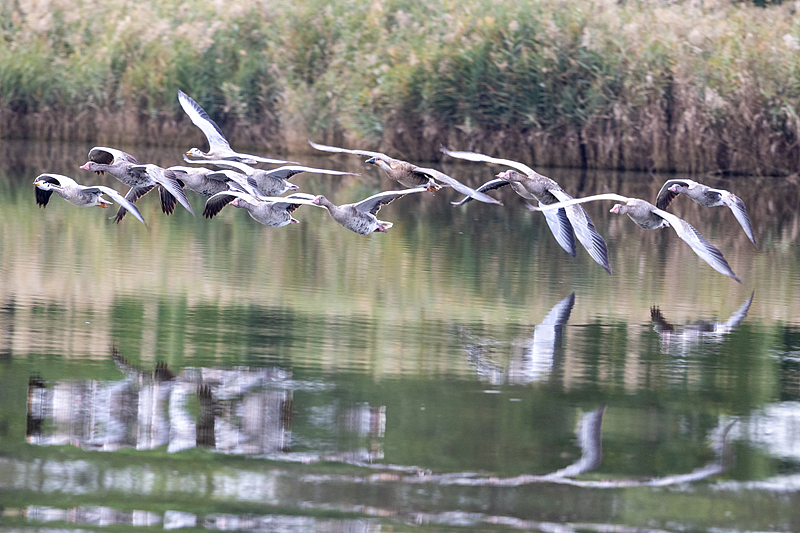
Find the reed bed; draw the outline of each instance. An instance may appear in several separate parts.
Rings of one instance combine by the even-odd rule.
[[[439,159],[438,144],[510,155],[536,165],[692,172],[753,173],[783,175],[799,172],[800,26],[796,3],[761,6],[724,0],[698,2],[542,0],[342,0],[212,1],[44,0],[37,2],[6,1],[0,8],[0,137],[185,146],[203,139],[180,110],[175,95],[179,87],[194,97],[221,126],[235,146],[276,153],[303,149],[307,138],[390,151],[414,159]]]

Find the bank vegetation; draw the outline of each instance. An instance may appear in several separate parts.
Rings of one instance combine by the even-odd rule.
[[[189,147],[203,140],[176,103],[178,88],[193,96],[221,126],[235,147],[276,154],[306,149],[305,139],[384,150],[411,159],[437,159],[439,144],[517,158],[535,165],[785,175],[800,171],[800,23],[794,2],[764,7],[725,0],[695,2],[580,0],[275,0],[255,2],[248,0],[11,0],[0,5],[0,138],[88,141],[116,145],[145,143]]]

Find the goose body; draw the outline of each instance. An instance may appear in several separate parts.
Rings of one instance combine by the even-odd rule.
[[[146,224],[138,208],[113,189],[103,186],[82,186],[69,177],[57,174],[44,173],[38,176],[34,182],[37,205],[45,208],[53,191],[71,204],[80,207],[89,207],[96,206],[104,208],[113,203],[101,197],[106,195],[132,213],[141,223]]]
[[[286,197],[257,197],[245,192],[229,190],[218,193],[208,199],[203,213],[206,218],[211,218],[220,212],[223,207],[228,204],[247,210],[251,218],[268,227],[280,227],[290,224],[300,222],[292,217],[292,212],[302,205],[312,205],[314,196],[299,193]]]
[[[230,189],[229,180],[225,175],[217,171],[204,167],[173,166],[167,169],[175,174],[177,180],[182,184],[184,188],[192,191],[208,198],[216,194]]]
[[[483,184],[478,190],[483,191],[496,189],[508,185],[520,196],[528,200],[536,201],[541,205],[548,205],[573,199],[554,180],[538,173],[526,165],[512,160],[497,158],[474,152],[452,151],[442,147],[441,151],[449,156],[470,161],[490,163],[511,167],[511,169],[498,174],[495,179]],[[606,272],[611,273],[606,242],[596,229],[588,214],[580,205],[570,205],[556,211],[543,211],[549,228],[560,246],[572,256],[576,255],[575,237],[582,244],[594,261],[604,268]],[[462,205],[471,199],[465,197],[456,205]]]
[[[392,158],[383,153],[363,150],[355,150],[335,147],[316,143],[309,141],[310,146],[322,151],[337,153],[345,153],[363,156],[369,158],[364,162],[377,166],[383,170],[389,178],[408,188],[417,188],[424,187],[431,191],[435,191],[443,187],[450,187],[473,199],[487,203],[502,205],[501,202],[484,193],[473,189],[436,169],[420,167],[404,161]]]
[[[200,105],[179,89],[178,94],[179,103],[194,125],[198,127],[204,134],[209,145],[209,152],[204,152],[198,148],[194,147],[187,151],[186,155],[199,160],[222,160],[237,161],[250,164],[263,163],[282,164],[288,161],[266,158],[250,154],[239,153],[233,150],[221,130]]]
[[[750,241],[756,246],[752,226],[743,201],[739,197],[727,190],[714,188],[688,179],[672,179],[665,182],[657,196],[656,207],[665,211],[679,194],[684,194],[703,207],[711,207],[724,206],[729,207]]]
[[[378,220],[376,214],[382,206],[411,193],[425,192],[429,189],[423,187],[395,191],[386,191],[376,194],[356,203],[337,206],[321,195],[314,198],[313,204],[326,208],[333,219],[345,228],[362,235],[366,235],[376,232],[386,232],[392,226],[391,222]]]
[[[698,256],[719,272],[730,277],[736,281],[741,282],[732,270],[727,261],[719,250],[708,242],[696,229],[687,222],[672,214],[662,210],[642,199],[631,198],[612,193],[607,193],[536,207],[529,205],[529,209],[538,211],[565,208],[570,206],[597,200],[614,200],[624,202],[624,204],[615,204],[610,211],[616,214],[625,214],[642,229],[658,229],[664,227],[671,227],[683,241],[687,243]]]

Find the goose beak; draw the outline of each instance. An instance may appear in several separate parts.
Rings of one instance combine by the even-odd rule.
[[[79,168],[85,170],[89,170],[89,168],[90,162],[88,162],[86,163]]]
[[[497,174],[496,177],[502,179],[506,179],[506,172],[508,171],[504,171]]]
[[[615,204],[610,210],[611,214],[612,213],[619,214],[620,204]]]
[[[365,161],[366,164],[376,164],[376,158],[374,157],[371,158]]]

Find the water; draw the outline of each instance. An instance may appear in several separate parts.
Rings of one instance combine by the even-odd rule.
[[[267,229],[230,206],[213,220],[196,219],[180,208],[168,218],[149,195],[138,202],[151,231],[130,217],[117,227],[98,208],[78,209],[53,196],[46,209],[36,208],[31,182],[42,171],[68,174],[83,183],[125,188],[115,180],[77,170],[90,147],[4,143],[0,182],[0,530],[221,529],[236,531],[474,530],[607,531],[679,530],[800,530],[800,329],[798,325],[798,184],[790,179],[748,177],[700,180],[734,190],[747,204],[759,247],[754,249],[727,208],[703,209],[680,197],[672,207],[725,254],[741,285],[706,266],[670,229],[646,232],[626,218],[608,213],[611,202],[586,207],[609,246],[613,275],[607,275],[581,248],[574,259],[560,249],[538,213],[529,213],[511,190],[499,192],[506,207],[478,204],[453,209],[454,192],[409,196],[381,209],[381,218],[395,223],[388,233],[362,237],[337,226],[323,210],[303,207],[294,212],[302,224]],[[311,165],[360,172],[361,177],[297,176],[302,191],[321,193],[340,203],[358,200],[392,185],[354,157],[316,157],[300,154],[293,158]],[[667,176],[551,169],[546,172],[576,197],[611,191],[652,200]],[[475,185],[502,169],[479,164],[444,163],[444,170]],[[166,165],[181,163],[179,153],[133,148],[140,159]],[[197,214],[204,202],[190,194]]]

